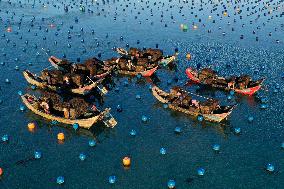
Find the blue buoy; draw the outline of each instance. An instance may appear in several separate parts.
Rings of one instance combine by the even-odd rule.
[[[114,184],[116,181],[116,176],[110,176],[109,178],[109,182],[110,184]]]
[[[148,120],[148,119],[144,114],[141,119],[142,119],[142,122],[147,122]]]
[[[64,182],[64,177],[63,176],[59,176],[58,178],[57,176],[57,184],[61,184],[60,185],[64,183],[65,181]]]
[[[136,95],[136,99],[141,99],[141,97],[138,93],[138,95]]]
[[[3,135],[1,139],[2,139],[2,142],[7,142],[9,139],[8,135],[6,134],[4,135]]]
[[[35,151],[34,156],[35,159],[40,159],[42,155],[41,152],[37,151]]]
[[[120,105],[117,105],[117,109],[116,107],[117,112],[122,112],[122,109]]]
[[[241,130],[241,128],[235,128],[234,131],[236,134],[240,134]]]
[[[89,145],[90,147],[94,147],[96,145],[96,141],[94,140],[89,140]]]
[[[205,173],[205,169],[203,168],[198,168],[197,173],[199,176],[203,176]]]
[[[58,121],[54,120],[52,120],[51,123],[53,125],[57,125],[58,123]]]
[[[83,161],[86,159],[86,155],[84,153],[80,153],[79,158],[82,162]]]
[[[278,93],[278,89],[274,89],[273,92],[274,93]]]
[[[21,96],[23,95],[22,91],[18,91],[18,95]]]
[[[10,80],[9,79],[5,79],[5,83],[10,83]]]
[[[248,119],[249,122],[252,122],[254,120],[253,116],[249,116]]]
[[[228,95],[227,98],[229,100],[230,100],[234,97],[232,95]]]
[[[200,122],[204,120],[202,119],[204,119],[202,115],[198,115],[197,119],[199,120],[197,121],[201,121]]]
[[[160,150],[160,154],[165,155],[166,153],[166,149],[162,147]]]
[[[268,163],[266,167],[266,170],[270,172],[274,172],[275,168],[273,167],[275,166],[270,163]]]
[[[266,97],[261,97],[260,99],[261,103],[267,103],[268,102],[268,98]]]
[[[150,84],[148,88],[150,89],[148,90],[152,90],[152,86]]]
[[[34,86],[33,84],[31,87],[32,90],[35,90],[36,88],[35,84]]]
[[[136,131],[132,129],[129,134],[132,136],[136,136],[137,132]]]
[[[79,128],[79,124],[78,123],[74,123],[72,126],[74,130],[77,130]]]
[[[215,151],[219,151],[220,149],[220,145],[218,144],[214,144],[213,147],[214,152]]]
[[[21,107],[20,105],[20,111],[24,111],[25,109],[26,108],[22,105]]]
[[[261,104],[260,108],[263,109],[265,109],[269,106],[266,104]]]
[[[284,149],[284,141],[281,145],[281,148]]]
[[[163,104],[163,108],[166,109],[168,108],[168,104]]]
[[[126,86],[128,86],[129,82],[128,84],[128,81],[124,81],[123,85]]]
[[[174,189],[175,187],[175,181],[173,180],[169,180],[167,186],[168,184],[168,188],[170,189]]]
[[[180,127],[176,127],[174,131],[176,134],[180,134],[181,132],[181,128]]]

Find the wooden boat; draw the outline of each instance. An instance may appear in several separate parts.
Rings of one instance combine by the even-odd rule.
[[[247,88],[243,89],[233,88],[229,88],[227,84],[227,86],[214,84],[208,86],[221,89],[226,90],[232,90],[238,93],[246,95],[252,95],[258,91],[261,87],[263,82],[264,82],[265,78],[263,78],[256,81],[250,81]],[[209,85],[201,81],[198,77],[198,72],[191,68],[187,68],[186,70],[186,74],[188,77],[190,79],[196,83],[205,85]],[[223,77],[218,77],[218,79],[225,80],[227,80]]]
[[[50,56],[52,57],[48,57],[50,58],[48,59],[52,66],[56,69],[63,71],[65,71],[65,70],[60,64],[62,60],[63,59],[60,59],[54,56]],[[114,67],[105,67],[104,73],[96,75],[96,76],[93,77],[95,78],[104,78],[110,74],[112,72],[113,68]]]
[[[29,83],[32,85],[36,86],[40,88],[47,88],[53,91],[57,91],[61,88],[59,87],[61,86],[49,85],[45,82],[39,77],[33,74],[27,70],[23,72],[23,74],[28,83]],[[85,95],[89,93],[96,87],[101,84],[104,79],[105,78],[102,78],[95,82],[89,81],[91,82],[82,87],[78,88],[70,89],[70,93],[71,92],[75,94]]]
[[[168,104],[168,107],[173,110],[185,113],[194,117],[198,117],[196,116],[202,115],[204,119],[205,120],[213,122],[221,122],[222,120],[227,119],[230,114],[231,114],[233,110],[236,105],[230,106],[219,106],[221,107],[217,110],[214,110],[212,114],[202,114],[199,112],[193,112],[188,109],[183,108],[175,105],[171,104],[168,100],[169,93],[166,92],[160,89],[156,86],[155,86],[153,87],[152,88],[152,94],[161,102],[165,104]]]
[[[156,67],[148,69],[148,70],[141,72],[131,71],[123,70],[119,70],[118,68],[118,73],[124,75],[129,75],[134,76],[140,74],[145,77],[149,77],[153,75],[158,68],[158,66],[156,66]]]
[[[162,59],[158,61],[158,64],[161,65],[166,66],[172,63],[177,60],[178,53],[173,54],[175,55],[167,56],[163,57]],[[128,56],[128,51],[122,48],[117,48],[116,51],[122,56]]]
[[[48,114],[36,108],[36,104],[38,100],[37,98],[29,94],[26,94],[21,96],[23,102],[27,107],[30,110],[36,114],[46,119],[53,121],[55,121],[66,124],[70,124],[72,125],[76,123],[81,127],[87,129],[91,128],[93,125],[99,121],[103,120],[106,115],[110,112],[110,108],[106,108],[105,110],[101,112],[97,115],[89,115],[88,117],[80,119],[73,120],[64,118],[63,117],[59,117],[55,115]],[[116,122],[112,122],[115,123],[115,124],[111,126],[113,127],[116,125]]]

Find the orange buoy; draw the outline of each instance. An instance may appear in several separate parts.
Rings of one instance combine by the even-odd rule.
[[[33,122],[29,123],[28,124],[28,129],[30,130],[34,130],[36,126],[37,125]]]
[[[11,31],[12,33],[12,27],[8,27],[6,31],[10,33]]]
[[[186,54],[186,59],[189,60],[191,59],[191,54],[189,53]]]
[[[3,174],[3,170],[4,169],[0,168],[0,176],[4,175]]]
[[[60,139],[61,141],[65,139],[64,133],[58,133],[57,137],[59,141]]]
[[[123,160],[123,164],[125,167],[129,167],[131,163],[131,159],[128,157],[124,157]]]

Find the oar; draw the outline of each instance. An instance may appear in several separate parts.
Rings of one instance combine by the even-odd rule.
[[[97,88],[104,94],[106,94],[108,92],[106,88],[104,87],[101,89],[97,84]],[[87,76],[87,77],[91,82],[95,84],[95,83],[91,78]]]

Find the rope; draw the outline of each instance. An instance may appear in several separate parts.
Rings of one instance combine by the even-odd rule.
[[[196,96],[207,99],[208,100],[212,100],[214,99],[206,97],[193,93],[188,91],[182,90],[182,91]]]

